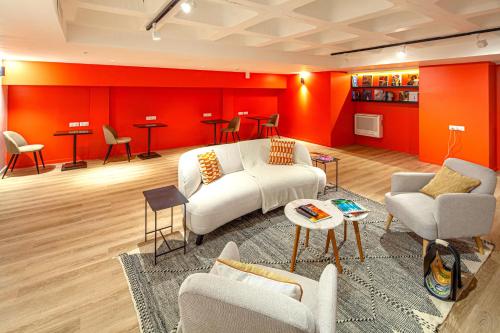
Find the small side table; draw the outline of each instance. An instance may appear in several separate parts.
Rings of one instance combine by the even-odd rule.
[[[339,168],[338,166],[340,159],[336,158],[337,157],[332,157],[332,160],[326,161],[319,158],[318,155],[325,155],[317,153],[319,154],[312,153],[311,155],[311,159],[314,163],[317,168],[318,164],[318,163],[323,165],[323,168],[326,175],[327,168],[327,164],[332,163],[334,162],[336,167],[335,180],[335,191],[338,191],[338,172]]]
[[[180,249],[184,249],[184,255],[186,252],[187,243],[186,238],[186,222],[185,218],[186,214],[186,203],[188,203],[187,199],[175,186],[171,185],[171,186],[164,187],[146,191],[143,192],[145,199],[145,241],[147,241],[147,234],[154,233],[155,248],[154,257],[154,262],[156,266],[158,257]],[[183,226],[184,230],[183,245],[176,248],[171,248],[162,232],[162,230],[170,228],[171,233],[173,229],[173,207],[180,205],[184,205]],[[158,228],[157,221],[157,212],[169,208],[171,209],[171,221],[170,225],[162,228]],[[154,214],[154,230],[148,231],[147,228],[147,209],[148,203]],[[158,231],[164,240],[168,250],[161,253],[157,253],[157,235]]]

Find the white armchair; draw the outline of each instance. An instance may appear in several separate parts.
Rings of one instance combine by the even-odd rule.
[[[277,292],[264,291],[260,288],[210,273],[199,273],[189,276],[182,284],[179,293],[179,302],[180,320],[177,333],[196,333],[215,332],[222,333],[287,332],[330,333],[335,332],[336,320],[337,271],[334,265],[330,264],[324,270],[318,282],[286,271],[265,267],[280,274],[291,278],[301,284],[303,291],[302,302]],[[240,261],[240,257],[237,245],[233,242],[229,242],[221,253],[220,258]]]
[[[471,237],[475,238],[480,254],[484,252],[480,236],[489,233],[493,222],[496,205],[496,200],[493,194],[496,187],[496,173],[491,169],[466,161],[454,158],[450,158],[445,161],[444,165],[466,176],[481,180],[481,184],[469,193],[452,193],[440,195],[435,199],[418,191],[434,177],[434,173],[397,173],[392,176],[391,185],[391,191],[384,196],[389,215],[386,224],[386,230],[388,230],[395,215],[398,219],[423,239],[423,254],[425,254],[426,246],[429,240]]]

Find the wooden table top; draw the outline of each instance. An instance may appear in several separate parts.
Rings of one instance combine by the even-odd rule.
[[[139,128],[148,128],[163,127],[167,127],[167,124],[161,123],[142,123],[140,124],[135,124],[132,126]]]
[[[207,120],[202,120],[201,123],[208,124],[220,124],[229,123],[230,121],[223,119],[211,119]]]
[[[57,131],[52,135],[57,136],[61,136],[78,135],[86,135],[93,134],[93,130],[91,129],[86,129],[84,130],[69,130]]]
[[[149,204],[152,210],[156,212],[165,209],[177,206],[188,203],[188,199],[173,185],[168,186],[145,191],[143,191],[144,196]]]
[[[261,116],[257,115],[255,116],[246,116],[247,119],[258,120],[267,120],[271,118],[268,116]]]

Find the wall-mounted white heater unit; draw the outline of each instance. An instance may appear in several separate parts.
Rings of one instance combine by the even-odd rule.
[[[355,134],[358,135],[373,137],[378,138],[383,138],[383,116],[374,114],[355,114]]]

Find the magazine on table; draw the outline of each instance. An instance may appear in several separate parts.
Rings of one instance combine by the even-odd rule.
[[[343,215],[349,218],[352,218],[368,212],[370,211],[361,205],[351,200],[347,199],[334,199],[330,201],[341,211]]]
[[[331,215],[322,210],[313,204],[312,203],[310,204],[302,205],[296,208],[295,207],[296,212],[308,219],[310,221],[314,223],[327,219],[331,217]]]

